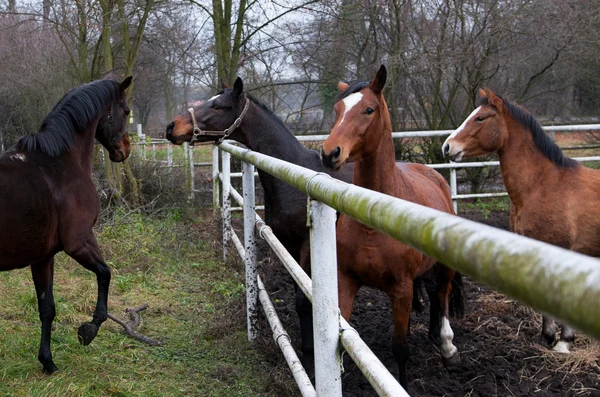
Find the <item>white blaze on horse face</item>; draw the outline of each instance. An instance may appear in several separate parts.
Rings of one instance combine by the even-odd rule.
[[[210,98],[207,102],[209,102],[215,99],[221,95],[222,94],[218,94]]]
[[[346,114],[357,104],[362,100],[363,94],[359,92],[350,95],[343,99],[344,107],[345,107],[344,112],[344,113],[340,122],[338,125],[339,125],[340,127],[344,120]]]
[[[453,331],[450,326],[449,320],[444,316],[442,320],[442,326],[440,334],[441,338],[441,353],[444,358],[448,359],[452,357],[457,353],[457,349],[452,342],[454,335]]]
[[[473,111],[455,131],[447,138],[442,146],[444,148],[449,145],[449,141],[457,137],[459,133],[463,131],[468,122],[481,110],[481,105]],[[462,151],[462,144],[455,142],[450,146],[448,153],[451,156]]]

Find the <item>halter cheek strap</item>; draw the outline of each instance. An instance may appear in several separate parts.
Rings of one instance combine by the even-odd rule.
[[[193,126],[193,134],[191,139],[189,143],[192,147],[198,141],[200,136],[215,136],[220,137],[216,142],[216,144],[220,144],[225,139],[240,125],[249,107],[250,102],[244,94],[245,105],[242,111],[230,127],[224,130],[218,131],[211,131],[203,130],[199,127],[195,118],[194,112],[194,108],[189,108],[188,111],[190,113]]]

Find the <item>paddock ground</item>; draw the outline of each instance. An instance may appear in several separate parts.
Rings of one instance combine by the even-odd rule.
[[[412,313],[411,322],[409,374],[409,395],[414,396],[600,396],[600,344],[578,333],[570,356],[554,355],[540,341],[541,315],[505,296],[467,278],[466,283],[466,313],[464,319],[450,319],[455,335],[454,342],[461,354],[461,363],[451,373],[443,367],[437,348],[427,339],[428,309],[419,314]],[[364,287],[359,292],[351,321],[368,345],[394,375],[398,374],[391,350],[392,324],[389,300],[382,292]],[[287,330],[295,340],[299,340],[298,324],[294,309],[293,286],[291,280],[274,257],[263,255],[261,262],[261,274]],[[347,355],[344,360],[343,390],[346,397],[368,397],[377,395]],[[483,212],[474,205],[469,209],[463,209],[461,216],[508,230],[508,212],[488,207]],[[271,343],[272,339],[266,338],[265,351],[275,365],[282,365],[280,355]],[[265,334],[267,325],[265,319],[262,323]]]

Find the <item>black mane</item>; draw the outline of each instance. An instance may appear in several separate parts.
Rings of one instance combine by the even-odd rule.
[[[120,94],[119,85],[116,81],[108,80],[99,80],[79,86],[71,90],[59,101],[50,114],[47,115],[42,124],[38,133],[25,136],[17,142],[16,149],[26,151],[39,151],[52,157],[58,157],[63,151],[71,149],[76,133],[82,131],[108,104],[117,100]]]
[[[531,132],[535,146],[549,159],[559,167],[567,168],[580,166],[578,162],[564,155],[561,149],[550,139],[536,119],[528,112],[523,108],[510,102],[506,99],[499,97],[503,102],[505,108],[514,120],[515,120]],[[480,99],[479,104],[488,104],[488,97]]]
[[[367,87],[370,85],[370,81],[356,80],[349,83],[349,87],[345,90],[342,92],[338,94],[335,101],[336,103],[350,95],[354,93],[358,92]]]

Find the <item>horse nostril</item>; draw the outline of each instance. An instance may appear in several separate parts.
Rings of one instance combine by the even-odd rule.
[[[166,134],[167,138],[171,136],[174,128],[175,124],[176,123],[172,122],[166,127]]]
[[[442,148],[442,152],[444,156],[444,157],[448,155],[450,150],[450,147],[448,143],[445,143]]]
[[[330,157],[332,162],[335,162],[340,159],[339,158],[341,154],[341,149],[338,145],[330,154]]]

